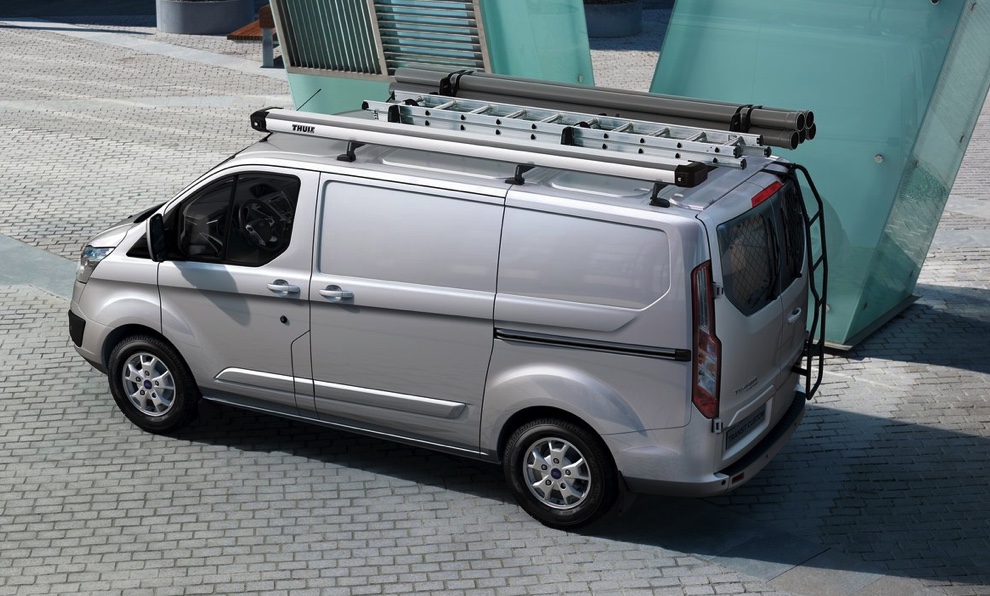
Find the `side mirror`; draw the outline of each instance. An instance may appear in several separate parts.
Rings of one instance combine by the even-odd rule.
[[[153,261],[158,262],[162,262],[166,260],[166,255],[167,251],[163,218],[161,214],[155,214],[148,220],[148,224],[146,236],[148,245],[149,252]]]

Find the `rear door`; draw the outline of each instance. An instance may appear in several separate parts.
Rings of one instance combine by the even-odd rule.
[[[793,368],[803,351],[806,340],[808,277],[804,212],[799,187],[791,178],[765,171],[758,173],[699,216],[714,233],[710,239],[714,251],[713,270],[715,279],[722,287],[723,295],[715,301],[717,335],[722,344],[720,415],[724,428],[758,428],[789,406],[790,400],[779,400],[769,409],[763,405],[774,394],[790,395],[799,380]],[[725,458],[731,458],[734,444],[744,447],[743,435],[729,430]]]
[[[713,256],[713,276],[716,283],[721,285],[723,294],[714,301],[717,338],[721,339],[722,351],[719,415],[725,428],[752,414],[779,386],[780,341],[783,330],[783,307],[779,294],[779,263],[776,209],[771,201],[759,200],[764,187],[747,181],[702,215],[709,230]]]

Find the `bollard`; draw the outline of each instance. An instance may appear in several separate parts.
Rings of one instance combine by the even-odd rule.
[[[270,5],[267,4],[260,8],[258,15],[258,20],[262,33],[262,68],[270,68],[274,67],[274,45],[273,32],[275,24]]]

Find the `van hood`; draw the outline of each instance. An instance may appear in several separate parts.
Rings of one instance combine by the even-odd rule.
[[[128,231],[135,225],[133,221],[128,222],[121,222],[101,232],[91,239],[88,244],[95,247],[117,247],[123,239]]]
[[[99,233],[88,242],[89,246],[100,247],[117,247],[124,238],[127,233],[137,224],[145,221],[156,211],[162,206],[160,204],[133,215],[129,216]]]

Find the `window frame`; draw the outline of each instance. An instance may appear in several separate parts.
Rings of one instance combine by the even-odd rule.
[[[794,283],[802,277],[808,248],[806,244],[806,220],[802,195],[793,180],[787,179],[777,191],[760,204],[716,226],[716,234],[721,261],[724,293],[734,307],[747,317],[754,315],[773,303]],[[771,249],[768,254],[771,276],[761,301],[757,304],[741,303],[734,289],[734,269],[727,236],[729,229],[755,217],[760,217],[769,227],[767,237]]]
[[[296,174],[248,169],[240,171],[226,173],[208,181],[190,192],[176,203],[166,219],[166,232],[169,258],[173,260],[255,268],[267,265],[288,250],[292,242],[291,235],[297,216],[298,201],[302,186],[302,179]],[[283,228],[284,239],[277,250],[269,251],[257,248],[256,253],[259,257],[256,261],[240,258],[230,258],[231,239],[235,233],[235,209],[240,209],[242,204],[238,203],[240,190],[244,181],[251,179],[281,179],[281,184],[272,186],[276,192],[280,191],[288,203],[291,209]],[[225,184],[230,184],[223,216],[225,220],[220,249],[217,255],[204,256],[191,254],[181,241],[183,219],[188,208]]]
[[[756,314],[772,304],[780,294],[780,277],[781,259],[779,259],[779,239],[780,233],[775,195],[763,203],[717,225],[716,230],[721,261],[724,294],[731,304],[746,317]],[[745,301],[743,296],[737,295],[736,280],[736,268],[733,263],[732,249],[734,245],[728,237],[731,229],[758,218],[763,224],[763,238],[768,244],[766,253],[757,256],[766,260],[768,278],[764,285],[755,289],[762,290],[758,300]],[[755,297],[755,292],[749,295]]]

